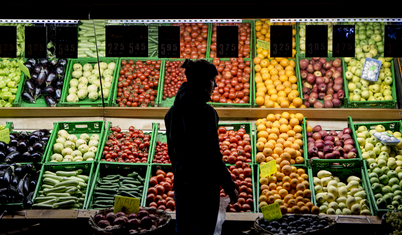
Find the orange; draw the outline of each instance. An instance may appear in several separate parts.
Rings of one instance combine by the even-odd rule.
[[[295,194],[295,197],[303,197],[303,191],[302,190],[298,190]],[[297,190],[297,189],[296,188],[296,190]]]
[[[304,173],[300,176],[304,179],[307,180],[308,179],[308,175],[305,173]]]
[[[262,142],[257,142],[256,147],[258,151],[262,151],[264,147],[264,143]]]
[[[280,127],[280,132],[283,133],[287,133],[289,130],[288,126],[286,124],[282,124]]]
[[[291,171],[292,173],[296,173],[297,172],[297,168],[295,166],[291,166]]]
[[[260,186],[261,191],[262,190],[266,190],[265,189],[269,190],[269,186],[266,184],[264,184]]]
[[[290,154],[286,152],[284,152],[284,153],[280,155],[281,159],[285,160],[289,162],[290,162],[291,158]]]
[[[263,207],[268,205],[268,203],[264,201],[259,203],[259,208],[261,209]]]
[[[269,178],[269,182],[272,183],[276,183],[277,181],[277,180],[276,176],[271,175]]]
[[[302,127],[299,125],[295,125],[293,129],[296,133],[301,133],[302,131]]]
[[[298,180],[293,178],[292,180],[291,178],[290,185],[292,188],[296,188],[297,184],[299,183]]]
[[[293,84],[295,84],[297,81],[297,77],[293,75],[289,75],[291,76],[288,76],[288,81]]]
[[[306,189],[306,188],[304,184],[299,183],[298,185],[297,183],[296,190],[300,191],[298,190],[303,191]]]
[[[288,193],[289,192],[285,189],[284,188],[280,189],[278,193],[281,197],[283,199]]]
[[[297,171],[297,175],[298,173],[301,177],[302,174],[305,174],[305,170],[302,168],[298,168]]]
[[[317,214],[318,215],[320,211],[320,210],[318,206],[313,206],[311,209],[311,213],[313,214]]]
[[[281,199],[281,196],[278,194],[274,194],[275,200],[280,199]]]
[[[295,143],[293,144],[292,144],[291,148],[296,149],[294,150],[299,150],[300,149],[300,145],[296,143]]]
[[[261,64],[259,63],[263,60],[259,57],[255,57],[253,61],[256,65]]]
[[[274,196],[272,195],[268,197],[267,202],[270,204],[274,203],[275,199],[276,200]]]
[[[304,117],[305,116],[301,113],[296,113],[295,115],[295,119],[296,117],[301,123],[302,121]]]
[[[303,183],[305,180],[305,179],[299,176],[298,178],[297,178],[299,183]]]
[[[278,186],[274,183],[270,183],[269,186],[269,187],[271,190],[275,190],[277,187]],[[303,184],[303,186],[304,186],[304,185]],[[303,188],[303,190],[304,190],[304,189]]]
[[[304,162],[304,158],[300,156],[298,156],[297,158],[296,156],[295,163],[298,164],[303,164]]]
[[[287,203],[288,205],[288,207],[292,207],[296,205],[296,200],[292,198],[293,199],[289,199]]]
[[[311,126],[307,125],[306,130],[308,132],[312,132],[313,128]]]
[[[291,199],[293,199],[293,195],[291,194],[287,194],[286,196],[285,194],[284,200],[283,198],[284,203],[289,203],[287,202]]]
[[[282,214],[284,214],[288,212],[288,209],[286,205],[280,205],[280,209]]]
[[[275,147],[274,152],[276,154],[281,155],[283,153],[283,149],[279,147]]]
[[[279,172],[277,172],[277,179],[280,181],[282,181],[285,175],[283,173]]]
[[[304,214],[308,214],[310,212],[310,208],[306,206],[302,206],[300,210],[300,213]]]
[[[267,185],[269,182],[268,178],[264,177],[262,179],[261,177],[259,181],[261,185],[265,185],[263,184]]]
[[[307,189],[306,188],[303,192],[303,196],[307,198],[310,198],[311,196],[311,190]]]
[[[291,60],[289,61],[289,65],[293,67],[294,69],[296,66],[296,65],[295,61]]]
[[[291,171],[291,167],[288,165],[286,165],[282,167],[282,171],[286,176],[290,175]]]
[[[280,103],[280,107],[283,108],[289,108],[289,101],[285,100],[284,100]]]
[[[259,200],[259,202],[267,201],[269,199],[264,195],[260,195]]]
[[[267,141],[268,140],[264,137],[261,137],[256,141],[258,142],[262,142],[264,145]]]
[[[284,59],[286,58],[282,59],[280,62],[280,65],[284,67],[288,66],[290,64],[288,59]]]
[[[293,102],[293,103],[296,107],[300,107],[303,103],[302,99],[298,97],[295,97],[292,102]]]
[[[290,164],[290,162],[286,160],[282,160],[282,162],[280,164],[280,168],[282,168],[283,170],[284,166],[289,166]]]
[[[265,155],[262,153],[260,152],[256,154],[256,162],[259,163],[266,161],[265,160]]]

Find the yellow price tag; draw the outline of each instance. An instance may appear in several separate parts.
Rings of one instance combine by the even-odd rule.
[[[0,141],[2,141],[6,143],[7,145],[10,141],[9,132],[9,128],[7,128],[0,131]]]
[[[261,210],[263,214],[263,218],[268,221],[270,221],[277,220],[282,218],[282,214],[278,203],[276,202],[277,203],[270,204],[266,206],[261,207]]]
[[[257,47],[260,48],[267,50],[270,50],[270,42],[265,41],[263,40],[257,39]]]
[[[268,177],[273,174],[277,172],[276,161],[274,160],[272,160],[267,163],[263,164],[265,165],[260,166],[261,177]]]
[[[139,212],[140,200],[141,199],[130,197],[116,196],[115,198],[114,209],[114,213],[123,212],[127,215],[135,213],[135,214]]]

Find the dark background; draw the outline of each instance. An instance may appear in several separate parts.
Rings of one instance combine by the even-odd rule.
[[[359,1],[331,0],[323,1],[311,0],[302,1],[290,0],[250,0],[222,1],[224,0],[206,1],[193,0],[183,1],[138,0],[126,1],[110,1],[114,3],[100,4],[101,1],[72,0],[66,1],[29,1],[23,0],[16,3],[9,1],[2,1],[2,11],[0,15],[0,19],[118,19],[210,19],[231,18],[235,19],[254,18],[351,18],[362,18],[366,17],[375,18],[380,18],[384,17],[397,18],[402,16],[397,1],[388,1],[370,2],[358,0]]]

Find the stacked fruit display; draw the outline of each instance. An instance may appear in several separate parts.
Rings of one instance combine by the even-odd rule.
[[[208,29],[208,25],[204,23],[176,23],[171,26],[180,26],[180,58],[199,59],[206,59],[207,45]]]
[[[234,164],[238,162],[245,163],[245,162],[249,163],[252,162],[252,155],[251,138],[250,134],[247,134],[244,128],[241,128],[236,131],[232,130],[228,130],[223,126],[218,127],[218,134],[220,149],[223,156],[223,161],[226,163]]]
[[[384,30],[385,22],[348,22],[347,25],[355,25],[355,31],[356,29],[355,38],[355,48],[356,56],[359,60],[363,58],[384,57]]]
[[[174,97],[177,93],[182,83],[187,81],[186,75],[184,74],[185,70],[184,68],[180,68],[181,64],[182,65],[183,61],[178,60],[176,61],[166,61],[165,66],[165,70],[163,88],[163,94],[162,99],[165,100],[168,98],[170,98]]]
[[[294,60],[290,60],[283,58],[276,58],[272,60],[262,59],[259,57],[254,57],[254,64],[256,88],[256,94],[255,103],[262,108],[306,108],[302,100],[299,95],[297,80],[295,69],[296,64]]]
[[[175,209],[174,193],[173,186],[173,182],[174,174],[171,172],[166,172],[160,169],[155,171],[155,174],[149,178],[149,186],[146,201],[146,205],[152,208],[159,209],[167,211],[174,211]]]
[[[155,150],[155,154],[153,157],[152,163],[171,164],[171,162],[168,153],[168,149],[167,142],[162,142],[158,140],[156,143]]]

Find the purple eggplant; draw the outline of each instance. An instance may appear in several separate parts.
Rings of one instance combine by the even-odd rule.
[[[37,84],[38,78],[38,74],[36,73],[32,73],[31,75],[31,79],[30,80],[35,84]]]
[[[17,147],[15,146],[10,146],[7,148],[7,152],[6,150],[7,154],[8,154],[12,152],[17,151]]]
[[[51,86],[46,86],[46,87],[42,89],[41,93],[46,96],[50,96],[48,95],[52,96],[55,92],[55,89]]]
[[[36,162],[41,160],[43,155],[43,154],[39,152],[35,152],[31,154],[31,156],[32,162]]]
[[[21,157],[21,161],[24,162],[30,162],[31,160],[31,153],[29,152],[26,152],[22,153],[20,157]]]
[[[47,105],[47,106],[51,107],[55,107],[57,106],[57,102],[56,101],[53,97],[49,96],[47,96],[45,97],[45,101]]]
[[[47,86],[50,86],[54,81],[56,77],[56,73],[52,71],[50,71],[47,76],[46,81],[45,81]]]
[[[17,145],[17,151],[22,152],[26,152],[28,149],[28,145],[27,141],[23,140],[20,140]]]
[[[27,59],[27,62],[31,63],[34,67],[37,63],[36,59],[32,58],[28,58],[30,59]]]
[[[30,70],[31,71],[32,71],[34,66],[29,62],[28,61],[24,63],[24,66]]]
[[[44,149],[45,147],[45,145],[40,141],[35,142],[32,146],[34,149],[34,151],[39,151]]]
[[[54,59],[49,62],[49,63],[52,67],[56,67],[58,64],[58,60]]]
[[[4,160],[6,156],[6,152],[2,150],[0,150],[0,162],[4,162]]]
[[[46,58],[41,58],[38,60],[40,64],[44,65],[48,65],[49,63],[48,59]]]
[[[62,88],[64,83],[64,81],[63,80],[59,80],[59,78],[56,82],[55,87],[60,88]]]
[[[17,146],[18,142],[19,142],[17,138],[15,139],[10,139],[9,146]]]
[[[28,152],[32,153],[33,151],[34,153],[34,150],[32,146],[28,146]]]
[[[58,65],[56,68],[56,73],[59,74],[64,74],[65,70],[64,66],[62,65]]]
[[[34,98],[35,100],[40,97],[42,89],[40,87],[36,87],[35,89]]]
[[[9,135],[10,139],[18,139],[19,138],[19,134],[17,133],[10,133]]]
[[[61,98],[62,90],[60,87],[58,87],[55,89],[55,93],[54,97],[57,103],[60,102]]]
[[[40,141],[40,139],[39,135],[34,134],[31,133],[30,137],[29,135],[29,141],[30,145],[34,145],[32,144],[38,141]]]
[[[1,141],[0,142],[0,151],[2,151],[7,149],[7,144],[5,142]]]
[[[32,95],[30,96],[34,96],[35,92],[35,88],[36,88],[34,84],[31,80],[27,80],[25,86],[25,90],[30,94]]]
[[[40,140],[47,142],[48,142],[50,137],[48,136],[44,136],[40,138],[42,139]]]
[[[50,71],[49,66],[47,65],[43,65],[41,71],[42,73],[42,71],[45,72],[46,75],[48,75]]]
[[[59,65],[66,66],[67,62],[67,60],[63,58],[60,58],[58,61]]]
[[[36,64],[34,67],[33,71],[38,74],[42,71],[41,70],[42,66],[40,64]]]
[[[22,99],[30,103],[36,103],[35,98],[30,94],[26,91],[25,90],[22,94]]]
[[[6,156],[5,161],[7,163],[12,163],[18,161],[18,158],[19,160],[21,154],[19,153],[21,152],[16,151],[12,151],[14,152],[11,152]]]
[[[38,76],[37,84],[40,86],[44,86],[45,85],[46,77],[46,73],[43,71],[41,71]]]
[[[19,135],[19,139],[24,139],[28,138],[29,134],[27,131],[21,131]]]

